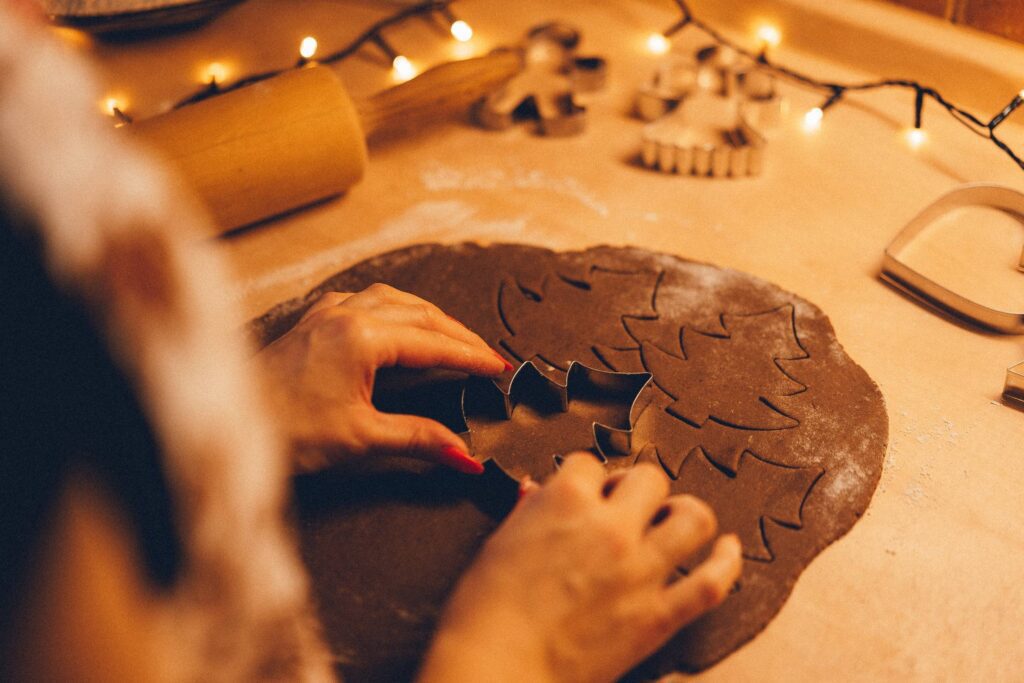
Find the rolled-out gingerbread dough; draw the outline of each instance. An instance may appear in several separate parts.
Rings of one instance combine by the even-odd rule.
[[[514,363],[532,360],[552,381],[563,382],[570,360],[604,370],[653,373],[633,429],[632,453],[608,458],[608,468],[627,467],[638,461],[654,461],[672,478],[672,490],[700,495],[715,508],[722,530],[736,532],[743,543],[744,571],[738,587],[719,608],[691,624],[630,675],[638,679],[709,667],[755,636],[781,608],[804,567],[825,547],[846,533],[865,510],[879,479],[889,431],[882,395],[866,373],[843,351],[826,316],[809,302],[748,274],[638,249],[605,247],[562,253],[521,245],[427,245],[411,247],[369,259],[330,278],[304,298],[282,303],[254,322],[253,329],[262,344],[282,335],[323,291],[356,291],[382,281],[428,299],[471,328]],[[578,410],[570,403],[569,412],[549,421],[526,405],[506,423],[486,423],[467,439],[494,460],[480,480],[397,459],[306,477],[297,483],[302,552],[311,572],[321,618],[345,680],[391,680],[412,676],[448,593],[479,547],[513,505],[516,487],[501,471],[503,452],[528,437],[542,473],[555,468],[551,454],[590,448],[585,431],[558,427]],[[448,377],[393,402],[399,409],[422,412],[460,428],[459,379]]]

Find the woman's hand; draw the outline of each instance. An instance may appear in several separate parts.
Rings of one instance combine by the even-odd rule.
[[[475,681],[614,681],[646,657],[685,625],[724,600],[741,572],[740,543],[734,535],[718,537],[708,558],[682,579],[667,583],[674,570],[716,535],[716,519],[708,506],[690,495],[669,496],[668,480],[655,466],[643,464],[608,477],[602,465],[588,453],[569,456],[560,471],[543,487],[526,494],[504,524],[486,544],[476,562],[463,577],[448,606],[421,675],[421,683]]]
[[[462,439],[438,422],[426,418],[377,412],[371,401],[376,370],[383,367],[442,368],[492,377],[513,367],[477,335],[421,298],[378,283],[357,294],[328,293],[312,306],[295,327],[258,354],[270,376],[269,389],[271,401],[296,452],[297,471],[316,470],[344,458],[378,454],[405,455],[441,463],[467,473],[482,473],[483,467],[466,453]]]

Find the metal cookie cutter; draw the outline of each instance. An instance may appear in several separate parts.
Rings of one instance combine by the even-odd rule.
[[[915,298],[919,301],[964,321],[986,329],[1009,334],[1024,334],[1024,312],[1007,312],[987,307],[952,291],[918,272],[899,259],[910,243],[934,220],[954,209],[973,206],[994,208],[1015,216],[1024,223],[1024,195],[1007,187],[988,184],[974,184],[953,190],[926,208],[905,226],[885,250],[881,273],[882,279]],[[1024,271],[1024,252],[1017,269]]]
[[[606,79],[607,63],[602,57],[576,57],[576,49],[580,41],[580,32],[565,24],[551,23],[532,28],[521,48],[524,66],[522,72],[497,90],[478,102],[474,107],[474,117],[481,126],[490,129],[506,129],[521,119],[537,119],[537,130],[541,135],[566,136],[578,134],[584,129],[586,110],[577,100],[576,93],[593,92],[603,87]]]
[[[463,395],[463,412],[472,437],[473,416],[485,416],[490,420],[511,420],[516,406],[521,403],[528,404],[545,412],[567,412],[573,401],[597,400],[601,402],[617,401],[630,406],[626,418],[618,424],[591,423],[593,445],[600,458],[607,463],[611,458],[631,455],[633,425],[650,400],[649,392],[644,391],[652,381],[651,373],[622,373],[595,369],[574,361],[568,367],[565,384],[558,384],[546,378],[532,361],[527,361],[516,370],[506,394],[494,381],[471,377],[467,382]],[[500,456],[494,461],[501,469],[518,480],[525,473],[517,471],[515,464],[502,464]]]
[[[651,123],[643,130],[641,160],[645,166],[663,172],[717,177],[757,175],[761,172],[766,139],[762,131],[775,127],[780,120],[784,103],[776,91],[773,77],[755,65],[744,68],[733,50],[715,46],[699,50],[692,61],[673,56],[661,64],[652,81],[638,89],[635,106],[637,116]]]
[[[1003,398],[1011,402],[1018,408],[1024,409],[1024,361],[1014,366],[1010,367],[1007,371],[1006,379],[1003,394]]]
[[[926,277],[900,260],[900,256],[909,244],[935,219],[956,208],[975,206],[994,208],[1013,215],[1024,224],[1024,194],[1003,186],[987,184],[966,185],[948,193],[926,208],[903,229],[885,250],[881,274],[882,279],[925,304],[960,320],[989,330],[1010,334],[1024,334],[1024,314],[993,309],[966,298]],[[1024,409],[1024,361],[1008,369],[1002,397]],[[1017,267],[1024,273],[1024,251]]]

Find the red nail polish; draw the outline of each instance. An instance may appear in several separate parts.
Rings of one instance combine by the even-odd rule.
[[[481,463],[475,460],[467,453],[463,450],[453,446],[447,445],[441,448],[438,462],[466,474],[478,475],[483,473],[484,467]]]
[[[507,372],[513,369],[514,366],[510,363],[498,352],[492,349],[492,351],[497,358],[503,362],[505,367],[503,372]]]

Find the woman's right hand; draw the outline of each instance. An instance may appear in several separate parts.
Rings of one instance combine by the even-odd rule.
[[[708,505],[689,495],[669,495],[668,480],[656,466],[644,464],[609,476],[595,457],[581,452],[567,458],[559,472],[544,486],[528,493],[485,546],[476,562],[462,578],[445,613],[421,675],[421,681],[614,681],[649,655],[685,625],[723,601],[739,577],[742,565],[740,543],[734,535],[719,536],[708,558],[686,576],[668,583],[676,568],[716,536],[716,520]]]

